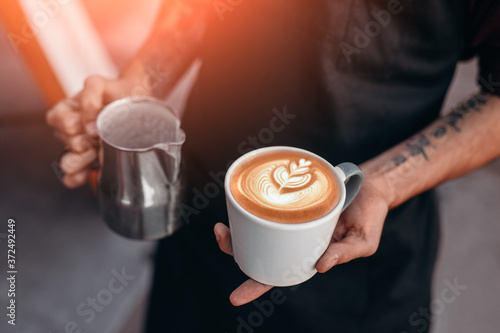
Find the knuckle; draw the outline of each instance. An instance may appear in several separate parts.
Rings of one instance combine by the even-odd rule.
[[[88,137],[84,135],[79,135],[81,136],[77,136],[70,138],[69,143],[70,149],[74,150],[78,152],[83,152],[92,148],[92,144],[88,138]]]
[[[95,149],[91,149],[84,152],[85,156],[84,160],[89,164],[97,158],[97,150]]]
[[[379,243],[378,241],[372,241],[368,243],[366,250],[366,256],[371,256],[375,254],[377,252]]]
[[[328,262],[329,267],[343,262],[343,258],[345,261],[345,257],[342,256],[336,253],[332,253],[334,254],[330,254],[327,259],[327,264]]]
[[[56,126],[62,115],[66,109],[66,106],[62,103],[64,102],[60,102],[46,112],[45,117],[46,122],[51,126]]]
[[[104,91],[104,86],[108,80],[100,76],[95,75],[89,77],[85,80],[83,92],[81,98],[81,110],[82,108],[84,118],[89,117],[93,117],[95,113],[99,110],[102,104],[102,95]]]
[[[66,173],[71,173],[78,169],[82,164],[82,158],[80,154],[70,153],[64,155],[61,159],[61,169]]]
[[[84,99],[83,97],[81,104],[84,118],[85,117],[90,115],[94,113],[95,111],[99,109],[100,105],[98,98],[94,95],[90,96],[86,96]]]
[[[98,75],[92,75],[88,77],[87,77],[84,82],[84,87],[86,88],[93,87],[97,85],[99,85],[103,83],[105,79],[102,77]]]
[[[53,127],[55,124],[54,118],[55,116],[54,109],[51,109],[47,111],[45,115],[45,120],[48,125]]]
[[[79,119],[78,119],[74,117],[67,117],[63,119],[62,125],[62,129],[66,134],[70,135],[74,135],[78,133],[78,129]]]

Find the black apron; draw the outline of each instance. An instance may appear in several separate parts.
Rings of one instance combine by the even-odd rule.
[[[202,68],[189,100],[183,123],[187,138],[183,151],[185,194],[179,215],[187,224],[172,236],[161,241],[156,256],[156,266],[147,326],[150,332],[426,332],[430,316],[420,310],[429,308],[431,279],[436,256],[439,229],[437,211],[433,192],[427,192],[412,199],[389,213],[377,254],[333,268],[296,287],[278,288],[245,306],[233,307],[227,297],[246,278],[232,258],[219,251],[213,232],[214,223],[221,221],[228,224],[222,180],[229,163],[246,151],[263,146],[286,145],[308,149],[335,164],[346,161],[361,163],[379,154],[417,132],[437,118],[463,46],[462,31],[466,6],[464,1],[440,0],[355,0],[351,1],[303,0],[244,0],[226,2],[232,8],[211,23],[201,49]]]

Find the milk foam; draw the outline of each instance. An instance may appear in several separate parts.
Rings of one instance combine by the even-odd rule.
[[[274,156],[263,156],[240,166],[241,170],[235,172],[232,182],[232,192],[238,202],[246,209],[258,216],[278,222],[291,223],[304,222],[308,219],[314,219],[324,215],[332,210],[338,200],[338,190],[334,176],[325,163],[304,154],[294,153],[287,153]]]
[[[305,207],[311,206],[320,195],[326,184],[326,180],[323,175],[317,172],[314,173],[314,181],[312,171],[310,167],[311,162],[301,159],[298,163],[285,160],[274,161],[269,163],[262,164],[251,171],[245,180],[240,183],[240,190],[263,204],[267,205],[280,207],[281,209]]]

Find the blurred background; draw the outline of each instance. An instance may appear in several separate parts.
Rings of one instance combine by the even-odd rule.
[[[110,232],[98,214],[96,201],[88,187],[72,190],[65,189],[60,183],[57,162],[63,148],[45,124],[44,115],[48,105],[61,95],[77,92],[88,74],[113,76],[128,62],[143,42],[153,22],[160,1],[116,0],[109,1],[87,0],[47,0],[43,1],[21,0],[0,4],[0,82],[0,252],[7,254],[7,221],[10,217],[16,221],[17,305],[16,327],[8,325],[5,314],[1,314],[0,332],[79,332],[128,333],[141,332],[151,280],[154,243],[127,240]],[[442,235],[439,259],[434,280],[433,317],[433,332],[446,333],[472,332],[497,333],[500,325],[497,301],[500,295],[500,241],[500,160],[462,178],[443,185],[438,190],[441,201]],[[475,60],[460,65],[443,110],[447,110],[476,89],[477,64]],[[168,100],[176,110],[182,110],[186,94],[196,74],[196,65],[184,78]],[[0,309],[7,307],[6,257],[2,255],[0,266]],[[466,287],[452,302],[446,303],[441,292],[455,281]],[[129,278],[118,293],[109,293],[109,282],[124,272]],[[35,71],[43,66],[36,60],[40,53],[46,57],[44,65],[50,67],[60,87],[45,73]],[[13,32],[27,24],[24,14],[38,29],[34,35]],[[100,299],[104,305],[94,308],[89,305],[93,299]]]

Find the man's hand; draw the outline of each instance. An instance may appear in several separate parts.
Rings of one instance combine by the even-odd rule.
[[[316,265],[318,272],[324,273],[336,265],[348,262],[357,258],[370,256],[375,253],[378,247],[384,222],[389,209],[388,194],[383,190],[382,183],[373,182],[367,174],[363,187],[356,198],[345,212],[341,215],[333,235],[331,243]],[[232,292],[230,299],[231,303],[236,306],[243,305],[256,299],[273,287],[249,279]],[[214,230],[220,249],[227,254],[232,255],[232,249],[229,229],[223,223],[216,223]]]
[[[61,158],[60,166],[65,174],[63,178],[63,184],[69,188],[74,188],[82,185],[86,183],[90,172],[90,167],[97,157],[97,147],[98,139],[97,130],[95,122],[98,114],[103,106],[130,93],[133,86],[132,82],[124,80],[109,80],[96,76],[88,78],[85,82],[83,90],[73,98],[62,101],[46,113],[46,120],[49,125],[54,128],[56,134],[66,146],[68,150]]]
[[[71,189],[82,185],[87,181],[90,171],[90,167],[97,157],[97,131],[95,123],[98,114],[103,106],[117,99],[131,95],[138,96],[153,96],[157,98],[165,98],[185,71],[196,58],[199,44],[204,34],[206,22],[210,16],[214,14],[210,0],[174,0],[172,1],[163,1],[156,22],[148,39],[134,58],[122,72],[119,80],[109,80],[95,76],[88,78],[85,82],[84,88],[79,94],[72,98],[61,102],[48,112],[46,117],[47,123],[55,129],[58,136],[66,145],[69,151],[61,159],[61,168],[65,173],[63,184]]]
[[[418,194],[430,189],[445,181],[453,179],[484,165],[500,156],[500,101],[500,97],[478,93],[412,137],[364,163],[361,167],[365,175],[365,182],[357,197],[346,211],[342,214],[334,232],[331,243],[316,265],[318,272],[325,272],[334,266],[357,258],[370,256],[375,253],[378,247],[385,219],[389,210],[399,205]],[[234,291],[230,300],[235,306],[248,303],[271,288],[257,283],[247,281]],[[216,224],[215,231],[219,245],[223,251],[230,254],[229,230],[223,224]]]
[[[334,232],[331,243],[316,265],[318,272],[324,273],[336,265],[345,263],[358,258],[371,256],[375,253],[379,245],[383,227],[386,218],[389,210],[389,196],[386,190],[382,187],[383,183],[378,186],[375,181],[371,180],[369,175],[365,173],[365,181],[362,188],[353,202],[340,217]]]

